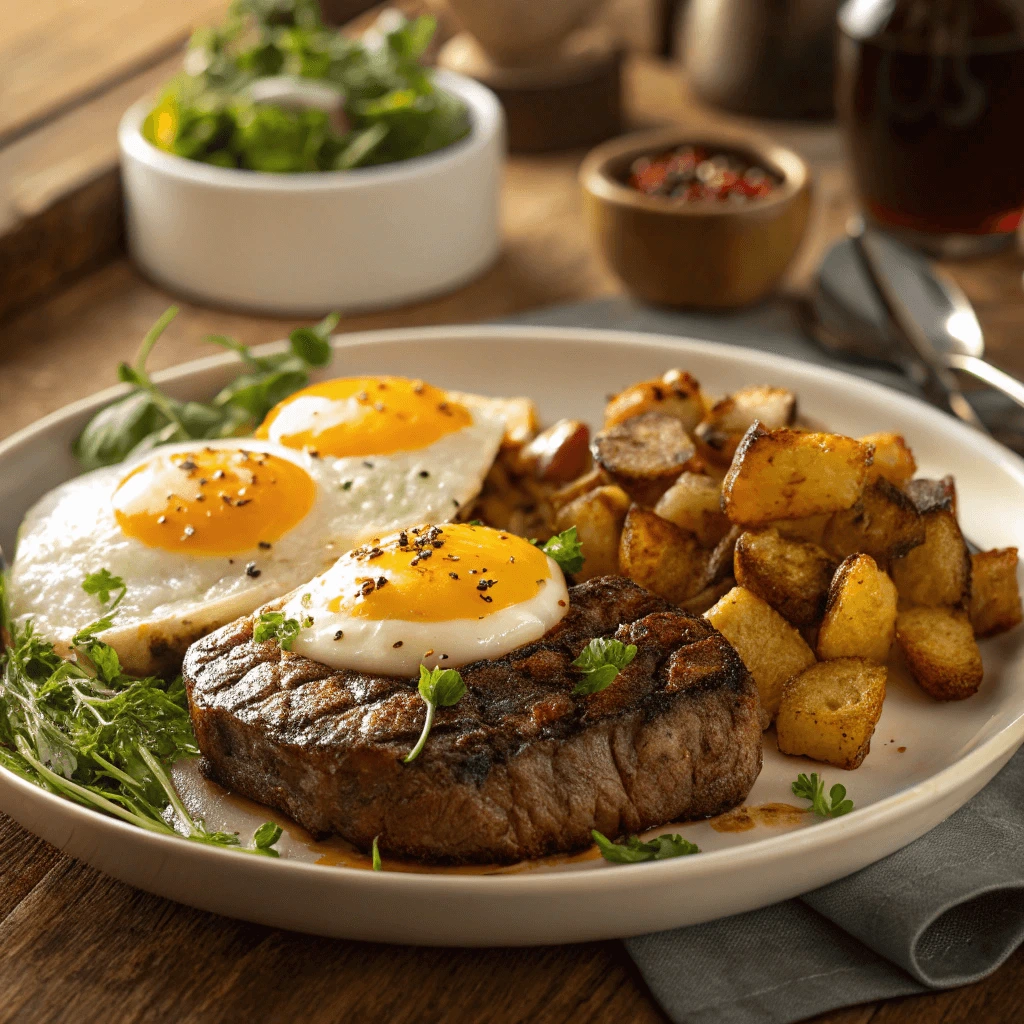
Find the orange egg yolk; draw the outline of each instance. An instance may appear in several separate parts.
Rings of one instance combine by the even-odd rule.
[[[272,544],[303,519],[314,503],[317,485],[304,469],[285,458],[264,452],[213,447],[169,454],[157,454],[135,467],[120,483],[113,496],[114,515],[124,534],[148,546],[197,555],[226,555]]]
[[[318,454],[336,457],[382,455],[421,449],[473,423],[472,416],[466,407],[449,399],[446,392],[420,381],[391,376],[342,378],[310,386],[290,396],[273,408],[256,432],[257,437],[272,440],[290,448],[315,450]]]
[[[451,524],[441,527],[417,527],[348,553],[332,570],[335,581],[342,572],[341,592],[327,603],[329,610],[369,619],[437,622],[460,619],[478,619],[535,597],[550,579],[548,556],[528,541],[503,531],[461,524]]]

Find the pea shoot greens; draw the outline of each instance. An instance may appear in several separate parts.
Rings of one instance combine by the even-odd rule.
[[[437,706],[454,706],[466,692],[466,687],[459,672],[455,670],[435,668],[431,671],[421,664],[418,688],[420,696],[427,706],[427,712],[422,732],[415,746],[403,760],[406,764],[416,759],[421,752],[431,731]]]
[[[185,158],[225,167],[277,173],[340,170],[405,160],[441,149],[465,137],[470,131],[469,115],[462,101],[435,87],[421,59],[435,31],[434,18],[423,16],[410,21],[388,11],[363,41],[347,38],[322,23],[317,0],[235,0],[222,27],[201,29],[193,35],[183,71],[170,82],[143,125],[143,135],[158,148]]]
[[[248,347],[231,338],[217,335],[207,336],[206,341],[239,354],[245,370],[209,402],[179,401],[166,394],[151,378],[145,364],[155,344],[179,311],[173,306],[162,315],[144,339],[134,364],[122,363],[118,370],[119,380],[132,386],[132,392],[94,415],[74,443],[73,452],[85,471],[121,462],[130,455],[139,454],[162,444],[185,441],[217,439],[251,434],[268,413],[280,401],[309,384],[309,370],[329,364],[333,355],[328,339],[341,317],[334,313],[316,325],[291,331],[288,351],[270,356],[255,356]]]
[[[252,847],[242,847],[237,834],[212,831],[188,812],[175,789],[168,770],[175,761],[199,755],[187,708],[185,691],[180,678],[170,682],[158,678],[136,679],[123,674],[117,653],[95,635],[108,627],[124,592],[124,582],[104,569],[88,575],[82,586],[109,607],[105,617],[76,634],[68,659],[58,654],[53,644],[37,635],[30,621],[23,625],[10,621],[0,588],[0,616],[6,647],[0,657],[0,764],[22,778],[50,792],[152,832],[268,856],[279,856],[274,847],[282,831],[269,821],[257,830]]]

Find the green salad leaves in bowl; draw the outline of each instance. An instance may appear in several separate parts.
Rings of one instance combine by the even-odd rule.
[[[394,12],[385,13],[362,40],[349,38],[323,25],[316,0],[234,0],[223,27],[199,29],[191,40],[183,71],[169,83],[142,125],[142,135],[157,148],[187,159],[223,167],[278,173],[332,171],[404,161],[448,147],[470,134],[471,118],[463,100],[437,87],[421,60],[435,30],[434,18],[406,19]]]

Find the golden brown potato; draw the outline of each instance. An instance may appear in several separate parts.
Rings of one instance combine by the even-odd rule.
[[[925,522],[908,496],[885,478],[879,478],[869,485],[851,508],[833,514],[824,531],[822,544],[837,559],[860,553],[870,555],[883,569],[887,569],[893,558],[901,557],[925,541]]]
[[[814,654],[798,631],[767,603],[745,588],[737,585],[705,613],[705,618],[730,642],[753,677],[758,689],[764,714],[762,724],[765,729],[777,713],[785,682],[815,663]]]
[[[859,439],[864,443],[874,446],[874,460],[868,471],[867,480],[869,484],[879,478],[885,479],[897,487],[902,487],[911,479],[916,471],[916,462],[911,450],[902,435],[889,432],[881,432],[867,435]]]
[[[830,584],[837,565],[826,551],[816,545],[785,539],[774,528],[761,531],[744,532],[738,539],[734,555],[735,576],[738,583],[763,599],[792,624],[799,627],[814,625],[821,621]]]
[[[847,557],[837,571],[830,587],[825,614],[818,633],[816,652],[820,660],[857,657],[881,664],[886,662],[894,638],[898,599],[895,585],[869,555],[860,554]]]
[[[1012,547],[978,553],[972,556],[971,591],[969,614],[975,635],[979,637],[993,636],[1013,628],[1022,621],[1022,607],[1017,578],[1018,548]]]
[[[630,505],[630,499],[618,486],[601,486],[585,493],[562,507],[556,515],[555,528],[559,533],[575,525],[585,559],[584,566],[574,577],[580,582],[598,576],[618,573],[619,542],[623,524]]]
[[[524,397],[492,399],[505,421],[506,426],[501,448],[505,451],[513,451],[520,448],[535,436],[539,428],[539,419],[537,409],[533,401]],[[447,393],[453,401],[457,402],[463,397],[460,392],[451,391]]]
[[[748,526],[763,526],[780,519],[795,519],[850,508],[860,495],[871,456],[871,447],[841,435],[783,429],[768,431],[756,424],[745,434],[723,484],[724,508],[731,521]]]
[[[649,510],[634,505],[629,509],[622,531],[619,552],[619,571],[646,589],[677,605],[699,593],[707,584],[708,551],[701,546],[695,536]]]
[[[597,462],[636,502],[647,507],[652,507],[684,470],[687,462],[695,453],[694,445],[678,418],[651,411],[631,418],[596,435],[593,447]]]
[[[967,698],[977,691],[983,679],[983,664],[968,615],[964,610],[936,607],[917,607],[900,612],[896,624],[896,636],[912,675],[924,690],[937,700],[958,700]]]
[[[706,406],[699,384],[693,377],[683,371],[677,369],[668,371],[660,378],[634,384],[610,399],[605,410],[605,428],[612,427],[638,415],[650,412],[657,412],[672,416],[679,420],[687,432],[692,431],[705,414]]]
[[[575,420],[563,419],[543,431],[523,446],[515,456],[514,467],[517,472],[530,475],[536,479],[548,483],[565,484],[576,479],[590,468],[591,460],[589,447],[590,435],[586,424]]]
[[[886,688],[887,669],[860,658],[843,658],[817,664],[791,680],[785,686],[776,723],[778,748],[782,753],[805,756],[849,770],[859,768],[870,748],[870,741],[882,711]]]
[[[733,574],[735,546],[742,532],[741,528],[734,526],[728,532],[711,551],[708,563],[708,581],[717,582]]]
[[[703,615],[725,594],[734,588],[736,584],[735,578],[729,576],[722,580],[710,584],[692,597],[678,603],[681,609],[695,615]]]
[[[930,606],[966,606],[970,596],[971,584],[971,561],[970,554],[954,515],[940,506],[922,516],[925,526],[925,541],[902,557],[892,560],[890,573],[898,589],[900,598],[911,605]]]
[[[715,546],[732,527],[721,508],[721,482],[708,476],[685,471],[661,497],[653,509],[659,516],[696,535],[704,546]]]
[[[957,513],[957,498],[955,482],[951,475],[938,480],[923,478],[909,481],[903,488],[922,515],[939,510],[951,512],[955,517]]]
[[[549,500],[552,507],[556,512],[570,502],[583,495],[599,487],[611,485],[612,481],[608,475],[600,466],[594,466],[592,469],[556,490],[550,495]]]
[[[757,421],[765,428],[774,429],[789,426],[793,421],[796,411],[796,396],[786,389],[763,386],[752,386],[740,390],[716,403],[694,431],[701,453],[706,459],[724,466],[729,464],[746,431]]]
[[[824,533],[833,513],[823,513],[796,519],[777,520],[772,525],[783,538],[821,545],[823,540]]]

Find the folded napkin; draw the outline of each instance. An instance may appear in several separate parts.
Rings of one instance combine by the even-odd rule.
[[[626,946],[663,1009],[677,1024],[788,1024],[834,1009],[869,1001],[964,985],[983,978],[1000,966],[1024,938],[1024,750],[1020,751],[982,792],[937,828],[899,852],[851,876],[790,901],[710,923],[626,940]],[[755,348],[847,370],[914,394],[915,388],[897,372],[863,364],[840,364],[800,335],[791,314],[780,304],[732,315],[710,316],[652,310],[623,299],[610,299],[537,311],[515,318],[516,323],[639,330],[703,338]]]

